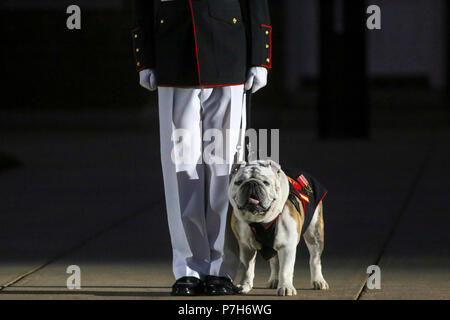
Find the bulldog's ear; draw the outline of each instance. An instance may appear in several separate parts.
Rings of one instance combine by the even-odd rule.
[[[281,172],[281,167],[278,163],[274,161],[269,159],[268,161],[267,159],[267,162],[269,165],[277,175],[278,174]]]
[[[245,161],[239,161],[241,162],[234,163],[232,166],[230,173],[230,181],[239,170],[239,169],[247,164]]]

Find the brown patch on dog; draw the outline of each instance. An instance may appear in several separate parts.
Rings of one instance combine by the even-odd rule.
[[[298,240],[296,241],[300,241],[301,232],[304,221],[305,213],[304,215],[304,210],[301,204],[300,205],[300,211],[302,212],[298,212],[296,208],[292,202],[288,200],[286,203],[287,208],[288,206],[288,211],[291,216],[295,221],[297,225]]]
[[[316,224],[316,228],[315,232],[317,232],[320,236],[320,240],[322,244],[322,248],[323,248],[324,236],[324,228],[323,209],[323,205],[322,200],[319,204],[319,210],[318,214],[319,214],[317,223]]]
[[[323,250],[324,246],[324,228],[323,209],[323,205],[321,201],[318,206],[318,216],[316,224],[315,224],[313,229],[308,228],[304,234],[304,237],[307,243],[313,244],[317,246],[318,246],[320,254]]]
[[[231,226],[233,233],[234,234],[236,238],[240,245],[240,240],[238,231],[237,230],[236,223],[237,225],[237,219],[233,210],[231,220]]]

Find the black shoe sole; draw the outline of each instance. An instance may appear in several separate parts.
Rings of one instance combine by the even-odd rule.
[[[201,290],[192,290],[186,288],[184,289],[179,289],[178,291],[174,292],[173,290],[170,294],[172,295],[170,296],[195,296],[204,295],[204,291],[200,289]]]
[[[202,294],[200,293],[196,293],[180,292],[182,293],[178,292],[171,292],[170,295],[173,296],[197,296]]]
[[[222,291],[206,291],[206,293],[205,294],[209,296],[224,296],[235,295],[239,293],[227,291],[226,292]]]

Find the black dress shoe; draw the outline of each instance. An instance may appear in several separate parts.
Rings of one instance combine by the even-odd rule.
[[[197,295],[204,294],[204,283],[200,279],[193,277],[182,277],[176,281],[172,287],[172,290],[171,295],[176,296],[193,296]]]
[[[216,296],[221,295],[233,295],[239,293],[239,289],[235,286],[229,278],[225,277],[211,276],[207,276],[205,279],[205,291],[207,295],[212,295]]]

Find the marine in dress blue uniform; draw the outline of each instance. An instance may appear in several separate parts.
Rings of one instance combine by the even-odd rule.
[[[161,158],[164,181],[167,214],[173,252],[173,270],[176,280],[171,294],[181,295],[206,294],[233,294],[235,291],[231,281],[234,276],[236,264],[230,263],[224,253],[228,208],[227,188],[232,161],[242,160],[243,155],[237,151],[242,147],[245,130],[245,89],[254,92],[266,85],[268,69],[272,67],[271,55],[272,49],[271,39],[272,33],[267,0],[133,0],[133,26],[131,32],[136,69],[139,73],[140,85],[152,91],[158,89]],[[223,133],[231,132],[224,147],[230,156],[225,163],[203,163],[202,152],[212,143],[203,139],[206,132],[211,129]],[[190,137],[177,142],[174,138],[181,129]],[[179,161],[177,156],[187,150],[190,156]]]

